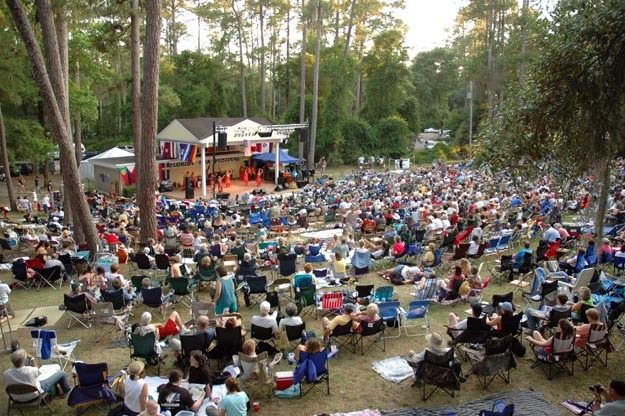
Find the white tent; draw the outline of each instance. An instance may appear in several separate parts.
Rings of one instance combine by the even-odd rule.
[[[102,160],[125,157],[130,157],[134,156],[134,154],[125,150],[121,149],[117,147],[114,147],[104,152],[83,161],[81,163],[79,170],[81,181],[85,182],[93,182],[95,179],[94,168],[90,161],[93,160]]]

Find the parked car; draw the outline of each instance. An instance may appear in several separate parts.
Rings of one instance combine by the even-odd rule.
[[[439,143],[446,146],[447,145],[444,141],[440,141],[426,140],[424,143],[424,148],[427,149],[432,149]]]
[[[134,146],[132,145],[119,145],[118,148],[126,151],[132,153],[134,153]]]
[[[169,192],[173,191],[173,186],[171,182],[167,180],[162,180],[158,188],[159,192]]]
[[[55,172],[55,165],[54,161],[50,161],[49,163],[48,161],[48,172],[53,173]],[[40,162],[38,168],[39,175],[44,173],[44,163]]]
[[[439,133],[440,135],[440,131],[438,129],[432,128],[428,128],[424,130],[424,133]]]
[[[19,161],[14,163],[12,168],[11,171],[11,176],[18,176],[21,174],[25,176],[31,175],[34,171],[34,167],[32,163],[30,162],[23,161]]]

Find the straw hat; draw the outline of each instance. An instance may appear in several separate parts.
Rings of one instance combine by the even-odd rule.
[[[128,374],[131,375],[138,375],[142,372],[144,371],[145,365],[143,361],[135,361],[131,362],[128,368]]]
[[[444,350],[446,344],[439,332],[432,332],[431,334],[427,334],[425,338],[428,343],[430,344],[430,348],[440,351]]]

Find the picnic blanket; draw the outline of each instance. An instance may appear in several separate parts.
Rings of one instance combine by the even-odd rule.
[[[382,415],[389,416],[438,416],[452,413],[458,416],[474,416],[479,414],[480,410],[491,410],[494,402],[501,399],[506,405],[514,402],[515,408],[515,415],[548,416],[559,416],[562,414],[561,410],[545,400],[541,395],[534,391],[529,390],[521,390],[511,391],[494,394],[478,399],[469,402],[431,408],[408,408],[385,411],[381,411]]]
[[[48,320],[47,324],[42,327],[54,327],[64,314],[64,311],[59,309],[58,305],[54,305],[52,306],[48,306],[35,308],[28,314],[26,318],[21,321],[17,320],[17,313],[16,318],[17,322],[21,322],[19,328],[29,328],[24,325],[27,321],[34,317],[43,316],[47,316]]]
[[[379,361],[372,362],[372,369],[384,378],[395,383],[400,383],[414,374],[413,370],[404,358],[398,356]]]

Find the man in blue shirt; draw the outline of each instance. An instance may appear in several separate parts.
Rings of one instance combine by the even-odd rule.
[[[560,233],[552,226],[554,225],[550,225],[548,229],[544,232],[543,236],[543,240],[547,241],[549,243],[553,243],[560,239]]]
[[[527,240],[524,243],[524,248],[522,249],[513,256],[513,260],[515,264],[518,267],[522,267],[523,263],[526,253],[533,254],[531,249],[530,246],[530,242],[531,241]]]

